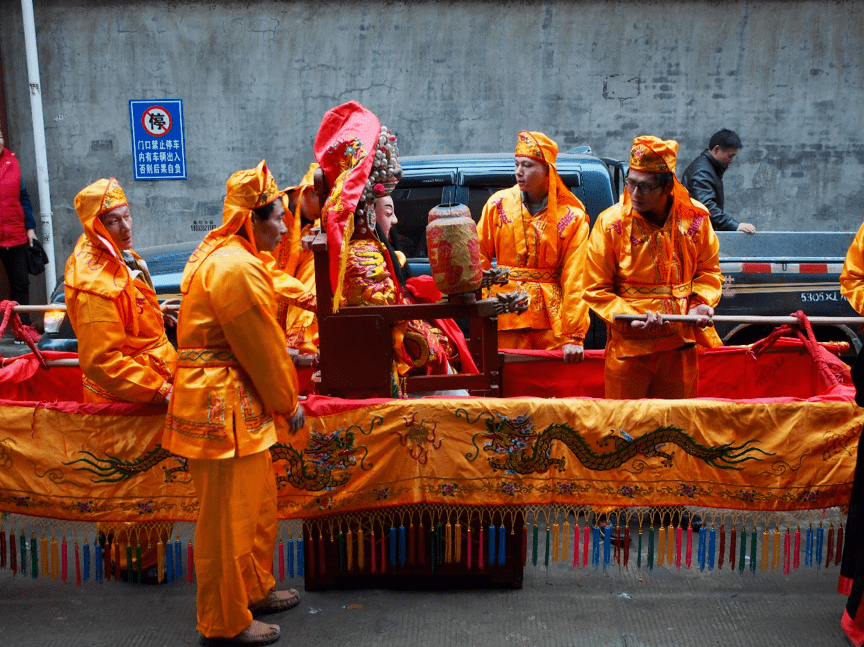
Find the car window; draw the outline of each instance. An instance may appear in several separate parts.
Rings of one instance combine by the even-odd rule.
[[[494,193],[502,189],[502,187],[496,186],[492,187],[484,186],[471,186],[469,190],[468,206],[475,221],[479,221],[486,203]]]
[[[413,247],[412,257],[427,258],[425,231],[428,220],[428,214],[431,209],[444,201],[444,185],[404,188],[396,188],[392,194],[395,214],[398,222],[395,229],[400,235],[409,238]]]

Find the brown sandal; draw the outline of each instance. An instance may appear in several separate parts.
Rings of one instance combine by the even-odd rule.
[[[199,634],[199,644],[206,647],[217,647],[238,645],[242,645],[246,647],[262,647],[276,642],[280,637],[280,629],[278,625],[266,624],[257,620],[253,620],[251,625],[235,636],[231,638],[208,638]]]
[[[279,591],[272,589],[266,598],[251,606],[249,608],[253,615],[255,617],[282,612],[295,607],[299,604],[300,600],[298,592],[294,589],[290,589],[283,591]]]

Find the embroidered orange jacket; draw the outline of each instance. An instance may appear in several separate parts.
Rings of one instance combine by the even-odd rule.
[[[69,319],[78,339],[79,360],[84,376],[84,398],[86,402],[107,403],[120,401],[146,403],[163,403],[170,390],[178,356],[166,336],[163,319],[157,297],[147,277],[137,271],[135,276],[114,250],[108,251],[106,239],[98,237],[92,227],[94,216],[83,221],[85,232],[78,240],[72,254],[67,261],[65,273],[65,297]],[[139,257],[133,253],[140,265],[146,269]]]
[[[723,280],[719,267],[719,242],[711,226],[708,209],[676,191],[668,218],[662,227],[658,227],[633,210],[629,200],[624,198],[601,214],[595,223],[588,242],[585,266],[583,299],[608,325],[607,345],[614,345],[618,357],[630,357],[679,348],[694,343],[710,346],[722,345],[714,330],[698,331],[692,324],[672,323],[661,326],[647,333],[632,328],[629,322],[613,322],[614,314],[643,314],[649,310],[665,314],[686,314],[690,308],[703,303],[715,308],[720,299]]]
[[[284,429],[284,416],[291,416],[297,409],[298,384],[294,366],[285,348],[284,334],[276,322],[276,299],[272,279],[264,262],[255,256],[253,247],[242,237],[234,235],[200,262],[185,291],[178,324],[179,353],[176,384],[165,426],[163,446],[181,456],[206,459],[220,459],[250,455],[265,450],[277,441],[277,424]]]
[[[864,224],[861,225],[847,253],[842,271],[840,276],[841,294],[846,297],[854,310],[860,314],[864,312]]]
[[[520,188],[516,186],[495,193],[485,204],[478,228],[483,269],[490,269],[495,258],[498,266],[511,268],[510,281],[506,286],[493,286],[489,295],[517,290],[529,292],[530,308],[523,314],[504,314],[497,317],[500,330],[531,329],[552,329],[556,336],[562,336],[576,344],[583,344],[589,325],[588,306],[582,301],[580,281],[589,228],[588,219],[581,202],[571,194],[558,196],[557,213],[553,215],[542,209],[533,217],[523,205]]]

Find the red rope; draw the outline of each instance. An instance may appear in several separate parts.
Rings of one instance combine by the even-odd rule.
[[[16,339],[22,340],[30,349],[43,369],[48,370],[43,354],[36,346],[36,342],[39,338],[38,332],[30,326],[23,324],[18,313],[13,311],[14,307],[19,305],[16,301],[0,301],[0,310],[3,314],[2,322],[0,322],[0,339],[4,335],[11,318],[12,330]]]
[[[802,342],[816,364],[828,388],[838,385],[839,381],[836,375],[829,367],[822,354],[808,318],[801,310],[789,315],[798,319],[799,324],[784,324],[776,328],[765,338],[753,344],[750,350],[751,356],[756,359],[769,348],[781,337],[794,333]]]

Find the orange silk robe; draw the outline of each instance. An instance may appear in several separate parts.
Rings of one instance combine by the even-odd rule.
[[[633,329],[628,322],[613,322],[614,314],[643,314],[649,310],[665,314],[686,314],[690,308],[703,303],[715,308],[720,299],[723,280],[719,267],[719,242],[711,226],[707,209],[694,201],[685,201],[677,194],[663,227],[658,227],[637,213],[628,202],[620,201],[600,214],[589,237],[585,265],[583,298],[593,310],[609,324],[607,346],[614,346],[616,357],[633,357],[680,348],[688,344],[720,345],[714,329],[706,329],[710,344],[692,324],[673,323],[661,326],[647,333]]]
[[[860,314],[864,314],[864,225],[863,223],[848,250],[840,277],[841,294],[846,297],[854,310]]]
[[[278,268],[297,279],[309,297],[295,299],[294,303],[279,299],[277,319],[286,332],[286,346],[299,349],[301,353],[312,354],[317,353],[318,340],[317,318],[315,312],[315,287],[314,256],[311,250],[304,250],[298,245],[292,245],[287,234],[274,252]],[[305,226],[296,234],[298,238],[310,235],[313,227],[320,227],[320,220]],[[287,209],[284,217],[286,221],[293,215]],[[289,235],[296,235],[289,226]],[[299,221],[299,214],[295,219]]]
[[[122,261],[102,248],[93,244],[86,234],[80,237],[66,265],[65,276],[65,295],[68,316],[78,339],[79,359],[84,376],[84,401],[104,403],[115,402],[162,403],[170,391],[177,358],[176,352],[166,336],[162,314],[155,291],[141,273],[133,279],[132,273]]]
[[[295,369],[285,348],[284,334],[275,321],[276,301],[272,279],[263,261],[256,257],[248,241],[235,235],[203,261],[194,275],[184,296],[178,324],[179,353],[176,386],[170,402],[162,445],[174,453],[190,458],[221,459],[245,456],[266,450],[278,440],[274,417],[283,426],[282,416],[291,416],[296,411],[298,387]]]
[[[581,203],[574,196],[558,196],[557,214],[549,215],[544,207],[533,218],[522,202],[519,185],[494,193],[485,205],[478,226],[483,269],[491,268],[493,258],[497,260],[497,266],[511,268],[510,281],[506,286],[492,286],[490,296],[503,292],[521,290],[530,294],[530,306],[524,314],[511,313],[497,316],[499,330],[532,329],[536,330],[551,329],[556,336],[582,346],[589,326],[588,306],[580,299],[580,280],[589,229],[588,218]]]

